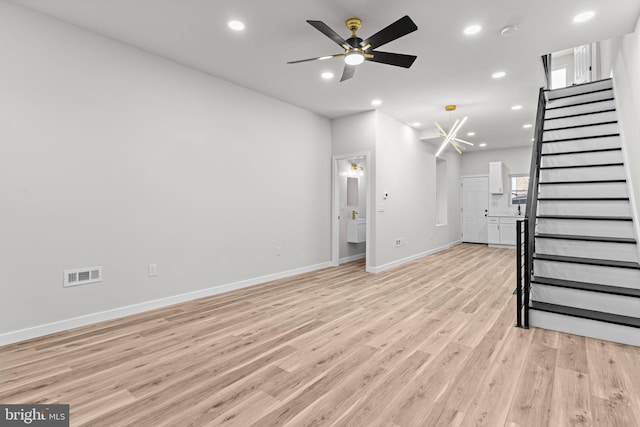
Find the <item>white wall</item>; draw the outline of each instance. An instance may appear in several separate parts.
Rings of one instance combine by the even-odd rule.
[[[640,125],[638,121],[640,110],[640,18],[633,34],[623,37],[619,44],[620,48],[613,62],[614,66],[613,71],[618,117],[622,131],[624,152],[626,159],[627,174],[631,191],[631,198],[635,213],[636,236],[640,236],[640,184]]]
[[[364,171],[364,175],[358,178],[358,205],[352,206],[347,204],[347,182],[348,174],[351,168],[351,162],[348,160],[342,160],[338,162],[339,169],[338,173],[340,190],[340,237],[339,258],[342,260],[346,258],[351,259],[358,256],[364,256],[366,249],[366,243],[349,243],[347,240],[347,225],[353,210],[358,212],[357,218],[366,218],[366,191],[367,171]]]
[[[0,192],[2,199],[0,226],[0,334],[93,313],[251,279],[326,265],[330,256],[331,122],[317,115],[13,5],[0,0]],[[63,269],[104,265],[104,282],[72,288],[62,288]],[[147,264],[158,263],[158,277],[147,277]]]
[[[376,191],[374,178],[376,171],[375,161],[376,157],[376,132],[377,126],[376,111],[365,112],[331,120],[332,156],[341,156],[362,153],[368,153],[369,161],[369,170],[366,171],[368,180],[370,193],[365,196],[369,199]],[[366,213],[366,208],[362,210],[362,214],[367,220],[367,225],[369,232],[367,238],[367,246],[368,252],[367,266],[370,270],[374,264],[376,249],[375,225],[376,221],[375,208],[375,200],[370,200],[371,212]]]
[[[517,206],[509,206],[509,175],[529,174],[532,150],[532,147],[517,147],[512,148],[470,152],[466,152],[462,155],[461,168],[461,176],[480,175],[489,175],[489,163],[501,161],[505,167],[503,174],[503,186],[505,193],[501,195],[490,195],[489,208],[489,215],[513,215],[517,210]]]

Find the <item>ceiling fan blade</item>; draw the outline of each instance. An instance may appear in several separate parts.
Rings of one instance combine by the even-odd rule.
[[[417,26],[411,19],[409,16],[404,16],[395,22],[384,28],[367,39],[361,42],[360,46],[365,46],[370,45],[370,48],[374,49],[410,33],[417,30]]]
[[[331,58],[343,56],[345,55],[344,53],[340,53],[340,54],[329,55],[320,57],[306,59],[293,61],[287,62],[287,64],[295,64],[299,63],[312,61],[319,60],[331,59]]]
[[[418,56],[376,51],[372,51],[373,57],[371,58],[367,58],[367,60],[380,63],[407,68],[410,68],[414,61],[415,61]]]
[[[341,46],[345,49],[348,50],[352,48],[345,40],[327,25],[321,21],[307,20],[308,23],[328,37],[336,43]]]
[[[356,66],[352,65],[345,64],[345,65],[342,76],[340,82],[350,79],[354,76],[356,68]]]

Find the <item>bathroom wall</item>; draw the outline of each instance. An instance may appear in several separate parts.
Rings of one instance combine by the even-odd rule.
[[[339,257],[341,263],[364,257],[366,249],[366,243],[351,243],[347,242],[347,225],[353,210],[358,212],[358,218],[366,218],[366,197],[367,171],[364,171],[363,177],[358,177],[358,205],[352,206],[347,204],[347,182],[348,174],[351,169],[351,162],[348,160],[342,160],[338,162],[338,171],[340,190],[340,208],[339,212],[340,216],[340,229],[339,234],[340,238]]]

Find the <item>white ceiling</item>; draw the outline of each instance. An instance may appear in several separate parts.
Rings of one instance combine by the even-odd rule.
[[[332,118],[372,109],[371,99],[382,99],[379,110],[408,124],[422,122],[423,135],[429,135],[436,119],[447,129],[456,118],[470,116],[459,136],[477,143],[487,142],[487,149],[529,145],[534,129],[522,129],[523,123],[534,123],[538,89],[543,83],[540,55],[587,43],[630,33],[640,13],[640,2],[636,0],[461,0],[439,1],[394,0],[13,0],[13,2],[287,102]],[[359,17],[364,22],[358,36],[366,38],[404,15],[410,15],[419,30],[387,45],[380,50],[418,55],[411,70],[368,62],[360,65],[353,80],[339,83],[343,62],[340,58],[290,65],[285,62],[341,52],[341,48],[308,24],[307,19],[321,20],[345,38],[350,35],[343,22],[349,17]],[[585,10],[596,11],[595,19],[581,24],[572,24],[572,17]],[[243,21],[247,28],[241,33],[231,31],[226,25],[231,18]],[[470,24],[482,24],[483,31],[475,36],[464,36],[462,30]],[[499,29],[509,24],[519,26],[519,32],[506,37],[500,36]],[[319,78],[322,71],[332,71],[336,77],[329,82]],[[458,110],[452,115],[444,111],[445,104],[458,104]],[[502,80],[493,80],[490,75],[499,70],[508,72]],[[513,104],[524,105],[521,111],[510,111]],[[463,136],[475,130],[475,137]]]

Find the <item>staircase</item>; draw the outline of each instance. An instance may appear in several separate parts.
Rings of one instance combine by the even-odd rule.
[[[536,186],[534,208],[528,219],[535,223],[533,250],[529,260],[532,264],[530,283],[529,323],[533,326],[640,346],[640,269],[638,248],[633,223],[633,215],[626,178],[620,135],[611,79],[545,92],[543,122],[539,123],[537,149]]]

